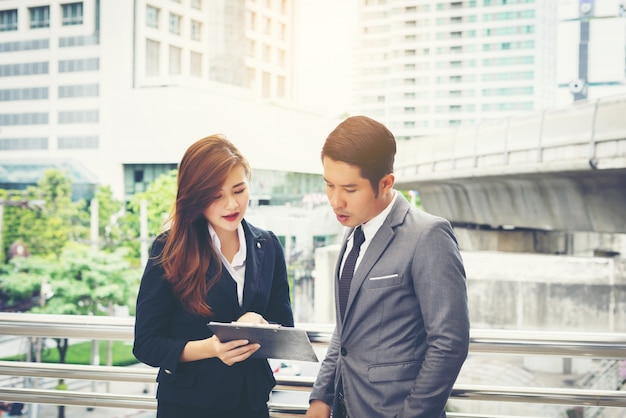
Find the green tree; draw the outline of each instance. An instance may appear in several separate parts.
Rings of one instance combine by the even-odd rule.
[[[114,198],[112,190],[109,185],[99,185],[94,196],[98,199],[98,234],[103,244],[102,249],[112,250],[122,245],[122,232],[120,225],[117,221],[123,210],[123,202]]]
[[[138,287],[139,270],[131,269],[129,263],[125,259],[123,250],[113,252],[93,251],[89,246],[73,243],[66,245],[60,256],[56,267],[52,271],[52,276],[49,282],[49,290],[42,288],[44,298],[41,304],[32,308],[30,312],[37,313],[76,315],[108,315],[112,306],[125,306],[133,309]],[[64,364],[69,345],[68,338],[54,338],[59,354],[59,361]],[[58,418],[64,418],[64,406],[58,406]],[[66,387],[64,381],[60,378],[58,388]]]
[[[85,245],[70,242],[63,250],[59,259],[57,268],[53,270],[50,285],[51,296],[47,299],[42,307],[34,308],[33,312],[57,314],[84,315],[108,315],[110,306],[115,305],[133,308],[135,300],[140,271],[132,268],[125,258],[125,249],[120,249],[112,252],[96,251]]]
[[[79,241],[86,241],[89,230],[89,216],[85,208],[85,202],[81,200],[74,203],[71,199],[71,188],[72,182],[66,172],[55,169],[50,169],[45,171],[44,175],[36,186],[30,186],[21,192],[13,191],[3,191],[9,204],[5,206],[5,212],[3,222],[3,249],[5,254],[12,242],[21,241],[32,255],[42,255],[53,254],[59,257],[63,248],[70,240]]]
[[[154,180],[148,187],[145,192],[135,194],[130,200],[127,205],[127,210],[121,219],[123,236],[124,241],[130,246],[133,256],[139,259],[140,243],[140,208],[142,199],[146,201],[147,210],[148,232],[148,240],[152,240],[164,229],[164,223],[167,219],[175,202],[177,186],[177,170],[172,170],[169,172],[161,175]]]
[[[421,197],[417,191],[413,191],[401,190],[401,194],[410,202],[414,201],[415,206],[418,208],[423,210],[423,207],[421,201]]]
[[[13,257],[7,264],[0,264],[0,310],[5,311],[11,311],[24,312],[41,303],[41,292],[42,284],[49,282],[53,275],[53,271],[56,267],[56,260],[42,257]]]

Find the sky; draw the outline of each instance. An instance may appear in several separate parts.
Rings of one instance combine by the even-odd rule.
[[[309,104],[333,115],[340,115],[350,109],[350,89],[352,54],[352,42],[356,19],[356,0],[295,0],[296,13],[307,18],[297,19],[298,26],[294,28],[294,64],[298,69],[299,78],[295,81],[294,88],[295,97],[299,102]]]

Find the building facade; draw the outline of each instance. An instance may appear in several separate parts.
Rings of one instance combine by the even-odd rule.
[[[201,137],[219,132],[227,135],[244,150],[258,151],[269,138],[285,145],[283,152],[303,155],[297,146],[311,135],[313,147],[320,142],[336,121],[298,108],[292,101],[292,2],[287,0],[137,0],[83,0],[0,0],[0,183],[6,188],[20,188],[34,183],[46,167],[67,169],[76,186],[81,185],[87,197],[97,184],[110,184],[118,197],[127,199],[159,175],[174,168],[188,145]],[[292,158],[269,162],[270,157],[253,157],[261,169],[288,170],[296,166],[295,172],[307,172],[307,166]],[[312,172],[320,172],[316,164]]]
[[[359,2],[359,13],[356,38],[353,106],[360,112],[385,121],[398,138],[413,138],[448,128],[453,128],[506,117],[513,114],[552,106],[555,101],[556,63],[557,3],[550,1],[520,0],[434,0],[424,1],[392,0],[364,0]]]

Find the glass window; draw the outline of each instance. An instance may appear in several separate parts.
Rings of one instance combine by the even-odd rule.
[[[39,7],[35,7],[29,8],[30,18],[30,29],[39,28],[44,28],[49,27],[49,6],[43,6]]]
[[[269,63],[271,62],[272,51],[270,45],[264,44],[263,46],[262,53],[262,57],[264,62]]]
[[[48,113],[41,112],[39,113],[32,112],[28,113],[6,114],[0,114],[0,126],[21,125],[35,125],[48,124]]]
[[[201,38],[202,25],[199,21],[191,20],[191,39],[199,41],[201,41],[202,36]]]
[[[77,3],[62,4],[62,26],[75,25],[81,25],[83,22],[83,2],[75,2]]]
[[[82,110],[80,111],[62,111],[58,112],[58,120],[59,124],[72,124],[93,123],[97,123],[99,120],[99,110]]]
[[[17,8],[12,10],[4,10],[0,11],[0,32],[5,31],[17,31],[18,27],[17,22]]]
[[[281,49],[277,51],[278,53],[278,62],[281,67],[286,67],[287,63],[286,55],[286,51],[282,49]]]
[[[190,55],[190,75],[198,77],[202,77],[202,54],[195,52],[192,51]]]
[[[170,33],[178,35],[180,35],[181,20],[181,16],[177,15],[173,13],[169,13],[169,29]]]
[[[158,8],[148,5],[146,9],[146,24],[148,27],[157,28],[158,30],[159,24],[159,17],[160,11]]]
[[[73,47],[93,45],[97,45],[100,43],[98,34],[91,34],[93,35],[63,37],[59,38],[59,47],[63,48],[68,47]]]
[[[60,60],[58,63],[58,71],[61,73],[74,72],[95,71],[99,70],[99,58],[85,58],[87,59],[64,60]]]
[[[42,137],[37,137],[33,138],[6,138],[0,139],[0,150],[43,150],[48,149],[48,138]]]
[[[256,29],[257,17],[256,13],[250,11],[246,11],[246,25],[250,30],[255,31]]]
[[[278,75],[277,80],[277,96],[280,97],[286,97],[286,81],[284,77]]]
[[[48,99],[49,93],[48,87],[28,87],[26,88],[4,89],[0,89],[0,102],[5,101],[37,100]]]
[[[266,17],[264,18],[263,19],[263,33],[267,35],[271,35],[272,21],[270,18]]]
[[[49,70],[49,62],[31,62],[33,63],[12,64],[0,65],[0,77],[20,76],[27,75],[44,74],[48,74]]]
[[[194,9],[201,10],[202,8],[202,0],[191,0],[191,7]]]
[[[146,76],[158,76],[159,74],[160,57],[159,53],[160,47],[160,43],[149,39],[146,39],[146,61],[145,59],[146,66]]]
[[[58,149],[98,149],[99,138],[98,136],[63,136],[58,138]]]
[[[263,72],[262,77],[262,97],[266,98],[271,96],[271,74],[266,72]]]
[[[181,75],[181,64],[182,52],[181,48],[170,45],[169,48],[169,75]]]
[[[58,87],[58,98],[84,97],[99,97],[99,84],[89,84],[87,85],[63,85]]]

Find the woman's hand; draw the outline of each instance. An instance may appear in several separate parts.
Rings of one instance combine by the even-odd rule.
[[[210,357],[217,357],[226,365],[231,366],[236,363],[244,361],[260,348],[260,344],[249,344],[249,340],[234,340],[223,343],[214,335],[206,340],[209,345],[209,349],[211,354]]]
[[[225,364],[230,366],[236,363],[244,361],[260,348],[260,343],[251,344],[246,340],[234,340],[223,343],[215,336],[201,340],[189,341],[186,345],[181,355],[180,360],[184,362],[193,361],[208,358],[218,358]],[[246,312],[235,322],[254,324],[269,324],[260,314],[253,312]]]
[[[226,365],[231,366],[236,363],[244,361],[260,348],[260,344],[249,344],[249,340],[234,340],[223,343],[215,335],[206,339],[190,341],[186,344],[180,357],[180,361],[185,362],[194,361],[209,358],[218,358]]]
[[[268,322],[259,314],[255,312],[247,312],[241,316],[236,322],[244,323],[257,324],[268,324]]]

